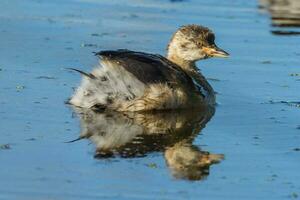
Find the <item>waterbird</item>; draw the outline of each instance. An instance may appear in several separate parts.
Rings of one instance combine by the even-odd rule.
[[[72,69],[83,74],[83,80],[69,101],[74,106],[96,110],[113,110],[123,112],[131,112],[195,108],[205,105],[215,105],[215,93],[212,87],[196,66],[196,61],[212,57],[229,57],[228,53],[218,47],[215,43],[215,35],[209,28],[199,25],[192,24],[180,27],[173,35],[167,47],[167,56],[165,57],[160,55],[133,51],[125,49],[101,51],[94,54],[100,58],[99,66],[93,69],[91,73],[87,73],[77,69]]]

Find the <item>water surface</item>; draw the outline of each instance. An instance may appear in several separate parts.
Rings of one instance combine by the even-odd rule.
[[[18,1],[14,0],[2,0],[0,4],[0,145],[0,199],[20,199],[24,200],[47,199],[51,200],[80,199],[288,199],[297,199],[300,194],[299,154],[300,142],[299,102],[300,80],[300,37],[295,34],[290,35],[274,34],[269,9],[262,12],[261,2],[237,0],[221,1],[214,0],[210,1],[194,0],[182,1],[144,0],[55,0],[51,1],[37,0]],[[216,110],[209,122],[196,133],[188,138],[189,132],[183,132],[183,139],[190,138],[184,146],[192,149],[199,153],[223,154],[226,158],[219,163],[209,166],[209,170],[205,177],[191,181],[183,176],[176,176],[165,154],[179,141],[175,139],[159,140],[167,143],[163,148],[153,149],[149,143],[145,145],[146,149],[137,148],[141,156],[122,156],[122,152],[115,149],[106,158],[93,139],[84,139],[71,143],[64,143],[79,138],[85,127],[81,118],[72,108],[64,104],[80,81],[80,76],[63,68],[72,67],[88,71],[98,62],[92,51],[122,48],[164,54],[165,48],[172,33],[181,25],[192,23],[201,24],[212,28],[216,35],[216,43],[231,54],[230,59],[211,59],[199,62],[199,67],[218,93]],[[299,27],[292,27],[293,31],[299,31]],[[186,122],[184,117],[175,120]],[[279,27],[281,31],[285,31],[284,27]],[[157,119],[151,115],[149,119]],[[169,117],[162,117],[168,121]]]

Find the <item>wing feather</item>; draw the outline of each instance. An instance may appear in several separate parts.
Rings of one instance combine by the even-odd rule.
[[[194,88],[194,85],[192,79],[178,66],[162,56],[140,52],[136,52],[122,49],[123,50],[109,51],[101,51],[95,54],[105,61],[117,63],[117,66],[124,68],[127,71],[132,74],[140,81],[145,84],[158,83],[166,83],[171,86],[175,86],[179,84],[186,87],[190,88]]]

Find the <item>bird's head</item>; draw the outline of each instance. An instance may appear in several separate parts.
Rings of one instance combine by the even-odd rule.
[[[228,57],[229,55],[227,52],[219,48],[215,43],[215,36],[213,32],[209,29],[205,27],[197,25],[186,25],[178,29],[173,36],[168,46],[168,58],[178,64],[177,62],[194,62],[198,60],[207,58],[212,57]]]

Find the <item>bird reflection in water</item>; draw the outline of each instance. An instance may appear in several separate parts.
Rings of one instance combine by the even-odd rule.
[[[206,177],[209,173],[210,166],[221,161],[225,157],[221,154],[212,154],[206,151],[201,150],[199,147],[192,144],[195,138],[214,114],[214,108],[208,107],[204,107],[199,110],[188,110],[156,112],[123,113],[110,111],[102,112],[96,112],[89,109],[86,110],[75,108],[81,122],[81,133],[79,138],[73,141],[84,139],[89,139],[96,147],[94,158],[101,159],[116,157],[126,158],[139,157],[143,157],[152,152],[164,152],[164,157],[168,166],[174,177],[182,179],[193,180],[200,180]]]
[[[262,10],[266,10],[270,13],[272,21],[272,25],[273,29],[271,32],[276,35],[300,35],[300,1],[298,0],[260,0],[259,6]]]

